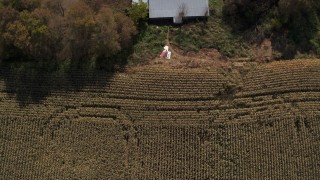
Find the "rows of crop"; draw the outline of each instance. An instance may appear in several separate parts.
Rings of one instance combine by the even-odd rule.
[[[151,124],[173,124],[182,125],[205,124],[223,124],[227,123],[236,124],[250,122],[256,122],[260,117],[264,117],[268,116],[269,118],[280,117],[285,117],[290,110],[293,113],[298,113],[302,110],[292,110],[290,104],[284,104],[279,108],[275,108],[267,106],[252,108],[233,109],[219,110],[197,111],[196,110],[192,111],[132,111],[129,112],[130,116],[135,120],[135,123],[140,124],[148,123]]]
[[[319,92],[319,84],[318,84],[315,82],[309,82],[308,85],[303,85],[303,83],[296,82],[296,83],[289,84],[288,82],[287,84],[280,86],[268,86],[271,88],[260,88],[254,87],[258,89],[256,89],[248,91],[244,91],[243,93],[239,93],[239,96],[246,97],[263,95],[274,94],[279,94],[295,92],[311,92],[309,91]]]
[[[75,98],[83,99],[84,103],[93,104],[103,104],[108,105],[109,103],[114,104],[118,104],[122,106],[147,106],[145,107],[143,107],[151,110],[153,106],[158,106],[160,107],[165,106],[172,107],[176,106],[187,107],[193,107],[197,108],[198,106],[205,107],[215,107],[224,102],[224,100],[217,97],[208,98],[208,99],[199,100],[196,98],[189,97],[175,101],[175,99],[165,98],[160,98],[154,99],[152,96],[148,99],[144,99],[143,97],[135,99],[131,99],[130,96],[126,97],[125,95],[122,97],[114,97],[107,93],[102,93],[97,92],[91,93],[84,92],[80,92],[74,95],[74,99]],[[285,102],[304,101],[318,101],[320,98],[320,92],[293,92],[291,93],[285,93],[279,94],[258,96],[248,97],[238,97],[233,99],[232,102],[235,106],[253,107],[255,106],[270,105],[277,104]],[[86,101],[86,99],[90,99],[90,101]]]
[[[160,97],[181,98],[190,96],[193,97],[203,97],[210,96],[212,97],[218,95],[219,91],[223,90],[223,83],[217,83],[209,82],[201,84],[198,84],[191,82],[173,85],[173,84],[164,83],[161,85],[148,85],[143,82],[137,83],[138,81],[131,84],[127,83],[123,84],[114,84],[110,86],[104,86],[102,89],[96,86],[90,87],[86,87],[80,88],[81,92],[90,93],[104,93],[111,97],[123,97],[128,96],[137,98],[140,97],[142,98],[147,97],[162,98]],[[29,95],[35,96],[39,95],[40,97],[43,93],[52,94],[50,87],[40,87],[41,90],[37,90],[37,87],[33,87],[34,89],[16,86],[16,89],[3,91],[3,92],[13,94],[17,93],[26,97],[31,96]],[[61,92],[63,93],[72,93],[73,89],[66,91]]]
[[[45,117],[55,113],[60,114],[61,117],[76,118],[82,117],[111,118],[115,119],[128,118],[128,116],[138,123],[149,123],[189,124],[204,124],[210,122],[216,123],[235,122],[233,123],[255,121],[257,115],[271,114],[274,116],[281,116],[282,113],[288,111],[319,111],[319,101],[314,101],[315,99],[310,99],[310,93],[304,97],[308,97],[308,99],[303,99],[303,96],[292,93],[280,98],[276,98],[270,95],[251,98],[242,98],[236,99],[230,104],[225,104],[222,100],[204,101],[172,101],[155,101],[145,100],[117,99],[101,97],[91,98],[96,95],[83,94],[83,96],[71,97],[60,97],[48,98],[43,104],[45,107],[29,105],[29,108],[21,108],[20,112],[15,109],[20,108],[17,103],[12,105],[6,103],[2,103],[3,107],[0,111],[2,115],[18,117],[30,117],[34,116],[41,117]],[[68,101],[74,102],[72,107],[70,107]],[[76,110],[70,113],[70,108]],[[61,106],[60,108],[55,107],[54,105]],[[296,101],[294,97],[299,97]],[[70,114],[63,114],[67,112]],[[315,92],[313,95],[317,95]]]
[[[285,102],[295,102],[300,101],[298,102],[309,101],[320,101],[320,91],[318,92],[304,92],[292,93],[288,93],[281,95],[281,98],[283,98]]]
[[[316,97],[318,93],[312,92],[314,93],[309,93],[303,97],[301,93],[296,94],[294,93],[275,96],[271,95],[261,96],[249,98],[236,98],[228,104],[221,100],[197,101],[176,101],[156,100],[158,101],[150,100],[140,100],[124,99],[108,98],[100,94],[92,94],[88,97],[91,101],[85,101],[86,97],[79,103],[83,106],[88,106],[99,109],[104,108],[114,108],[127,114],[129,114],[135,121],[143,123],[148,121],[155,123],[161,122],[182,123],[192,124],[192,122],[206,123],[210,121],[222,122],[226,122],[230,121],[239,122],[255,121],[255,115],[271,114],[280,117],[282,113],[289,111],[299,111],[307,109],[305,108],[298,108],[304,104],[314,104],[309,110],[317,110],[318,105],[316,105],[317,101]],[[296,101],[295,97],[299,97]]]
[[[4,83],[0,80],[0,178],[13,179],[110,179],[118,178],[123,179],[312,179],[320,176],[319,166],[320,138],[320,97],[318,67],[318,62],[310,60],[310,66],[295,60],[295,62],[268,64],[249,73],[244,79],[244,93],[240,92],[234,96],[221,97],[217,94],[226,83],[215,71],[207,73],[203,70],[196,71],[186,70],[160,70],[152,69],[131,74],[117,74],[112,77],[100,77],[100,82],[86,84],[78,89],[67,87],[51,92],[50,87],[42,86],[42,90],[48,89],[48,95],[36,102],[31,98],[23,100],[26,105],[19,103],[20,94],[7,91]],[[17,89],[22,88],[28,97],[32,91],[37,92],[37,86],[32,87],[32,84],[21,85],[17,84]]]
[[[79,115],[80,117],[91,118],[106,118],[110,119],[123,121],[128,119],[128,117],[120,111],[117,109],[112,108],[108,108],[88,107],[80,107],[78,110]]]
[[[191,126],[187,125],[151,125],[145,124],[138,127],[139,135],[139,140],[138,149],[140,152],[140,170],[134,178],[141,179],[185,179],[189,178],[202,179],[255,179],[259,178],[270,179],[274,178],[281,179],[289,177],[293,179],[304,177],[317,177],[320,172],[317,163],[319,160],[319,131],[319,120],[320,116],[314,116],[289,116],[281,118],[269,118],[261,119],[266,123],[232,124],[227,125],[219,124],[210,126],[204,125]]]
[[[199,81],[201,80],[193,81],[187,81],[175,80],[171,82],[156,80],[153,82],[148,83],[146,80],[138,79],[130,83],[126,81],[122,81],[110,84],[104,87],[103,90],[99,90],[99,92],[104,92],[112,95],[112,94],[120,96],[121,95],[126,95],[136,97],[142,96],[161,97],[172,97],[193,96],[197,97],[198,96],[212,95],[216,95],[219,91],[223,89],[223,82],[216,81]],[[90,89],[92,88],[87,88],[82,91],[89,92],[96,92],[96,88]],[[152,80],[152,76],[148,78]],[[153,75],[156,76],[157,74]]]
[[[123,108],[129,110],[161,110],[165,111],[166,110],[171,111],[169,110],[190,109],[205,109],[211,107],[217,107],[223,101],[219,100],[208,100],[206,101],[202,100],[196,101],[198,100],[192,98],[181,101],[168,100],[167,98],[152,100],[152,98],[148,99],[142,99],[118,98],[109,98],[107,93],[106,95],[96,93],[98,94],[88,94],[83,96],[79,94],[78,98],[83,100],[79,103],[84,106],[101,107],[113,107],[118,109]]]
[[[320,91],[318,92],[297,92],[285,93],[269,95],[256,96],[243,98],[236,98],[233,100],[233,104],[238,107],[253,107],[269,105],[271,106],[280,104],[285,103],[305,102],[312,101],[320,101]]]
[[[306,112],[304,113],[313,112],[320,112],[320,102],[318,101],[312,101],[310,102],[298,102],[293,105],[295,106],[302,111]]]
[[[282,118],[270,118],[266,116],[263,123],[252,122],[247,124],[212,124],[177,125],[161,124],[157,125],[145,123],[136,126],[137,134],[136,148],[128,148],[139,152],[131,152],[140,155],[128,163],[136,166],[125,166],[125,146],[121,127],[109,123],[105,120],[92,118],[57,122],[58,128],[54,128],[53,135],[50,128],[44,130],[42,138],[38,136],[41,130],[39,124],[44,124],[36,121],[7,119],[1,121],[1,138],[12,138],[2,142],[4,146],[1,146],[4,157],[5,166],[2,167],[6,178],[19,178],[23,177],[34,178],[68,178],[72,176],[77,178],[94,177],[124,177],[126,173],[125,169],[129,168],[129,177],[135,179],[184,179],[188,178],[203,179],[236,179],[277,178],[281,179],[289,177],[294,179],[300,177],[316,177],[319,172],[317,162],[319,162],[319,116],[299,116],[295,115]],[[32,159],[36,155],[37,164],[31,164]],[[16,154],[19,161],[9,154],[11,152]],[[10,141],[21,140],[17,146]],[[13,166],[20,167],[15,172]],[[272,127],[267,121],[273,122]],[[88,176],[89,172],[94,173]],[[52,139],[42,139],[47,137]]]
[[[102,93],[106,96],[127,99],[141,99],[145,100],[149,99],[168,100],[173,99],[180,100],[196,98],[206,99],[207,98],[212,99],[217,96],[218,93],[224,90],[224,86],[226,83],[218,72],[208,73],[204,72],[200,73],[190,71],[185,73],[172,71],[164,72],[151,70],[153,71],[143,71],[132,74],[119,74],[104,80],[105,84],[99,88],[99,84],[92,83],[81,87],[80,91],[87,93]],[[272,93],[283,93],[305,91],[319,91],[319,78],[315,75],[320,73],[314,70],[314,66],[308,66],[301,69],[299,62],[292,62],[290,71],[285,71],[281,70],[286,68],[285,64],[280,64],[276,63],[263,66],[249,73],[245,78],[243,92],[237,93],[240,97],[244,95],[249,96],[260,95],[258,94],[266,95]],[[38,88],[33,86],[32,90],[34,96]],[[17,89],[23,88],[25,87],[17,85]],[[68,93],[72,93],[72,91],[67,91]],[[42,87],[42,89],[46,89],[46,87]],[[27,89],[31,87],[27,86]]]
[[[20,107],[16,104],[14,106],[2,102],[3,107],[0,111],[4,114],[12,116],[21,117],[33,116],[44,117],[57,112],[61,117],[65,116],[72,117],[94,117],[119,119],[131,117],[134,120],[140,123],[150,122],[155,123],[191,124],[198,123],[202,124],[210,122],[220,123],[229,122],[242,122],[255,121],[255,115],[271,114],[281,116],[281,112],[304,110],[311,111],[315,111],[319,110],[319,101],[316,100],[317,93],[309,93],[303,97],[301,93],[297,94],[293,93],[289,94],[284,94],[283,96],[275,97],[270,95],[251,98],[242,98],[234,99],[231,104],[227,104],[220,100],[205,101],[173,101],[131,100],[133,99],[119,99],[100,97],[99,94],[81,93],[78,96],[76,92],[74,95],[68,97],[64,96],[52,96],[42,103],[45,107],[31,105],[27,108],[22,108],[21,111],[15,111],[15,109]],[[71,114],[69,108],[78,110],[74,110]],[[69,112],[69,115],[62,113]],[[299,97],[296,101],[294,97]],[[59,105],[60,108],[54,107]],[[67,103],[70,101],[74,103]],[[53,111],[57,109],[59,111]]]
[[[164,97],[166,96],[175,97],[175,95],[182,97],[192,95],[197,96],[205,94],[214,94],[218,93],[226,82],[216,73],[212,74],[206,74],[188,73],[182,74],[176,73],[168,73],[167,76],[161,76],[161,72],[159,71],[149,75],[142,75],[145,73],[129,74],[120,73],[111,77],[100,78],[103,80],[96,80],[96,82],[89,83],[81,82],[82,78],[77,78],[65,80],[61,83],[52,81],[52,84],[56,84],[62,86],[61,89],[68,92],[75,90],[78,84],[81,91],[86,92],[97,92],[97,90],[111,95],[118,96],[127,94],[134,97],[143,96],[149,96]],[[56,89],[49,84],[28,84],[29,81],[26,81],[27,84],[19,82],[15,83],[13,89],[9,89],[4,91],[13,91],[11,93],[20,93],[18,91],[27,93],[32,91],[34,95],[38,91],[40,93],[47,90]]]
[[[254,70],[249,72],[246,76],[244,80],[244,85],[243,90],[245,95],[270,93],[298,91],[315,91],[319,92],[320,82],[320,64],[318,60],[317,60],[304,64],[302,67],[300,61],[296,61],[284,63],[273,63],[262,66]]]
[[[139,132],[139,140],[138,149],[140,156],[139,161],[142,162],[139,167],[140,171],[135,174],[137,179],[177,179],[196,178],[202,179],[201,176],[205,177],[205,169],[207,166],[201,158],[201,143],[197,135],[200,130],[196,127],[185,127],[162,125],[164,126],[150,126],[145,124],[137,128]]]
[[[32,154],[38,151],[33,150],[34,144],[37,144],[37,140],[39,133],[38,123],[33,120],[27,118],[23,119],[12,116],[7,117],[1,117],[0,126],[0,152],[1,159],[0,163],[1,167],[0,171],[0,175],[2,179],[24,179],[22,178],[32,179],[37,178],[38,174],[34,172],[38,169],[33,164]]]
[[[41,119],[45,119],[51,116],[51,115],[59,113],[63,111],[64,109],[64,107],[54,106],[44,106],[34,105],[30,105],[27,107],[20,107],[17,103],[13,101],[11,102],[4,101],[0,103],[0,117],[19,117],[23,119],[24,118],[33,117]]]
[[[128,72],[132,74],[136,74],[141,75],[139,74],[147,75],[152,74],[157,71],[158,71],[162,74],[160,75],[166,76],[169,74],[173,74],[178,76],[183,75],[191,75],[195,74],[199,75],[208,74],[215,74],[219,73],[217,69],[216,68],[206,69],[170,69],[158,67],[142,67],[140,68],[136,68],[133,70],[132,70]]]
[[[74,178],[79,179],[94,178],[105,179],[103,178],[111,179],[115,177],[124,178],[126,173],[124,164],[125,160],[125,142],[121,128],[121,126],[109,123],[94,121],[72,121],[64,120],[53,122],[46,124],[41,120],[36,120],[27,118],[23,119],[5,118],[1,118],[0,125],[0,144],[1,166],[0,173],[1,179],[65,179]]]

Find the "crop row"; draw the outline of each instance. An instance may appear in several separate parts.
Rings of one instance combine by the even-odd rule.
[[[281,89],[292,88],[313,89],[317,89],[320,85],[320,65],[319,61],[311,61],[306,63],[302,66],[299,61],[292,61],[294,62],[278,63],[273,63],[262,66],[254,70],[249,72],[244,79],[244,91],[270,90],[277,89],[277,90]]]
[[[201,124],[224,123],[242,123],[255,122],[259,119],[267,117],[270,118],[280,117],[284,117],[288,116],[288,112],[295,113],[301,113],[301,110],[291,110],[291,104],[284,104],[279,108],[266,106],[253,108],[229,109],[223,110],[191,111],[179,110],[181,111],[130,111],[128,112],[132,118],[137,121],[134,121],[139,124],[147,123],[158,124]]]
[[[303,90],[319,90],[320,81],[317,79],[312,80],[310,79],[307,81],[299,79],[297,79],[292,82],[288,81],[280,82],[269,81],[271,82],[265,81],[266,82],[261,81],[257,82],[259,83],[246,82],[247,84],[251,84],[244,87],[244,91],[248,93],[249,92],[264,91],[264,92],[271,91],[291,89],[295,89],[299,90],[300,87],[302,91]]]
[[[136,82],[138,83],[142,81],[146,84],[151,84],[156,81],[167,83],[171,83],[176,84],[189,82],[196,81],[204,82],[215,81],[219,81],[222,79],[220,74],[216,73],[212,74],[213,73],[205,73],[201,74],[192,72],[183,74],[184,73],[164,73],[158,70],[148,74],[143,71],[136,74],[130,74],[120,73],[108,76],[107,74],[102,75],[89,78],[86,78],[86,75],[79,73],[79,76],[72,77],[59,79],[60,78],[50,79],[50,83],[42,83],[41,85],[59,84],[63,85],[74,84],[84,85],[88,85],[92,84],[93,86],[97,85],[115,83],[119,83],[123,82],[128,83]],[[18,85],[22,82],[26,84],[31,83],[35,85],[39,85],[35,79],[31,76],[23,76],[25,77],[20,77],[14,81],[10,82],[10,84],[14,84]],[[2,75],[8,79],[14,79],[16,75],[4,74],[6,75]],[[5,86],[5,81],[2,80],[0,84],[1,88]]]
[[[319,136],[319,116],[291,116],[280,118],[274,118],[272,127],[258,122],[244,125],[234,124],[226,124],[190,126],[145,124],[138,127],[138,134],[139,142],[137,146],[140,153],[139,161],[144,163],[138,168],[142,170],[137,174],[137,178],[144,179],[184,179],[188,178],[211,179],[235,179],[278,178],[297,177],[302,176],[296,171],[305,172],[304,177],[312,177],[318,174],[319,172],[317,163],[319,159],[319,142],[315,141]],[[268,121],[268,117],[264,120]]]
[[[191,96],[190,99],[180,100],[174,101],[166,98],[154,99],[132,99],[124,97],[122,98],[113,98],[108,96],[108,94],[91,93],[89,94],[83,93],[78,95],[79,100],[77,101],[81,104],[85,106],[87,105],[99,107],[114,106],[119,106],[119,108],[132,109],[154,110],[173,111],[177,111],[180,109],[192,109],[196,110],[198,109],[202,110],[209,109],[220,109],[230,107],[244,108],[249,107],[270,106],[285,103],[299,102],[316,101],[320,100],[320,92],[298,92],[296,93],[288,93],[272,95],[267,95],[254,97],[240,98],[236,98],[231,101],[230,105],[224,101],[216,98],[201,100],[193,99]]]
[[[17,119],[9,118],[0,120],[0,134],[1,166],[0,173],[2,179],[64,179],[75,178],[84,179],[90,177],[104,178],[111,179],[114,177],[124,178],[125,172],[125,168],[123,165],[125,161],[125,143],[121,126],[109,123],[102,123],[98,121],[61,121],[47,125],[40,121],[34,121],[27,119]]]
[[[84,107],[80,107],[82,108],[78,109],[79,115],[81,117],[91,118],[89,117],[98,118],[107,118],[115,120],[117,119],[120,120],[127,120],[128,118],[127,116],[117,109],[109,108],[100,108]]]
[[[129,72],[129,74],[138,74],[136,75],[144,74],[151,75],[155,73],[156,72],[163,73],[161,74],[165,76],[169,74],[184,75],[195,74],[199,75],[206,74],[217,74],[218,72],[218,70],[216,69],[209,69],[211,70],[205,69],[173,69],[157,68],[159,67],[155,68],[141,67],[143,68],[138,69],[133,72]]]
[[[86,86],[81,89],[82,92],[91,93],[95,92],[108,94],[109,97],[117,97],[125,99],[127,95],[129,99],[138,99],[142,96],[142,99],[163,98],[165,97],[170,98],[175,98],[180,99],[185,97],[183,96],[194,98],[204,98],[209,97],[211,98],[217,95],[223,88],[224,84],[222,83],[204,82],[206,83],[198,82],[186,81],[184,85],[182,84],[171,84],[165,81],[163,85],[158,81],[157,83],[147,84],[143,82],[134,81],[133,83],[126,83],[125,80],[113,83],[112,83],[102,88],[98,88],[95,86],[90,87]],[[261,79],[254,83],[250,82],[255,78],[249,76],[245,82],[244,91],[237,94],[239,96],[253,96],[261,94],[281,93],[305,91],[319,91],[320,82],[319,81],[320,78],[306,79],[296,77],[290,80],[290,78],[286,78],[282,81],[276,79],[274,80],[267,80],[263,81],[263,85]],[[20,86],[22,87],[16,86],[17,90],[19,90],[23,92],[23,88],[26,88],[25,91],[27,97],[30,89],[27,89],[31,87]],[[33,87],[32,95],[36,95],[37,91],[37,87]],[[44,89],[39,89],[39,96]],[[176,80],[171,81],[175,82]]]
[[[268,73],[291,72],[291,70],[300,70],[305,71],[303,70],[309,69],[320,70],[316,68],[320,66],[320,62],[317,58],[317,60],[300,60],[286,61],[282,61],[274,62],[262,65],[261,65],[257,68],[256,69],[257,72]]]
[[[158,88],[152,87],[152,88],[144,86],[142,87],[129,86],[104,88],[102,89],[96,87],[91,89],[85,88],[81,89],[81,92],[94,93],[94,92],[101,93],[105,93],[110,96],[114,95],[119,96],[123,96],[127,94],[129,95],[139,97],[137,96],[157,97],[155,96],[161,97],[165,97],[169,96],[173,98],[176,96],[192,96],[199,97],[199,96],[203,97],[207,95],[216,95],[223,87],[222,83],[217,85],[209,85],[205,87],[199,86],[193,86],[187,87],[179,86],[179,88],[167,87],[162,86]],[[46,90],[36,90],[32,91],[28,88],[24,89],[19,89],[19,87],[15,87],[18,88],[11,91],[5,91],[10,94],[17,93],[22,96],[26,96],[27,97],[31,95],[36,96],[42,97]],[[47,90],[51,94],[49,86]],[[65,91],[60,93],[66,93]],[[67,92],[73,92],[72,91]]]
[[[139,156],[130,163],[137,166],[132,166],[130,172],[135,172],[128,177],[140,179],[184,179],[188,178],[211,179],[256,179],[262,177],[268,179],[274,177],[297,177],[296,172],[307,165],[303,172],[310,176],[316,175],[318,171],[317,163],[319,159],[318,153],[319,147],[319,122],[320,114],[316,115],[301,116],[292,114],[281,117],[276,114],[270,118],[268,113],[253,122],[245,124],[184,124],[155,124],[150,121],[136,126],[137,141],[134,148],[128,147],[129,151],[134,149]],[[62,120],[55,123],[59,126],[42,129],[39,125],[44,123],[26,119],[22,120],[12,118],[2,120],[0,126],[3,160],[5,164],[2,169],[6,177],[14,179],[24,177],[63,178],[69,177],[69,175],[61,172],[73,172],[73,176],[81,178],[85,177],[83,169],[74,169],[73,167],[86,167],[90,170],[96,166],[96,162],[103,165],[104,169],[93,171],[98,171],[106,177],[123,177],[126,160],[124,133],[120,125],[110,123],[110,119],[96,118],[82,118],[69,121]],[[219,112],[211,112],[211,116],[220,116]],[[33,162],[37,159],[36,167],[28,162]],[[43,137],[37,137],[42,130]],[[20,167],[13,172],[14,167]],[[294,162],[295,166],[290,165]]]
[[[162,179],[179,178],[188,178],[205,176],[205,168],[208,167],[200,157],[204,154],[200,153],[201,143],[197,135],[200,130],[196,127],[185,127],[163,126],[149,126],[147,125],[138,127],[139,131],[139,140],[138,149],[140,156],[140,161],[145,163],[139,168],[143,169],[133,178],[144,179],[157,178]]]
[[[287,91],[289,92],[276,93],[274,94],[270,93],[266,93],[266,95],[255,96],[249,95],[248,94],[249,97],[244,98],[238,97],[240,98],[236,98],[231,102],[233,102],[235,106],[242,107],[252,107],[266,105],[272,105],[284,103],[295,102],[319,101],[320,101],[320,91],[311,92],[305,91],[307,92],[301,92],[297,91],[297,92],[292,91],[294,92]]]
[[[197,92],[201,93],[208,92],[214,92],[216,93],[223,89],[223,86],[228,83],[218,82],[209,82],[205,83],[199,82],[190,82],[183,84],[177,84],[175,85],[166,83],[162,84],[158,82],[159,83],[149,84],[141,83],[131,83],[133,84],[125,83],[123,85],[117,84],[113,84],[102,87],[93,86],[91,87],[86,86],[81,88],[80,91],[89,92],[103,92],[107,93],[118,92],[128,92],[135,91],[143,93],[146,92],[162,93],[167,92],[175,93],[176,92]],[[297,79],[291,80],[287,79],[282,82],[276,80],[274,81],[264,81],[260,80],[255,83],[251,82],[246,82],[244,87],[244,91],[271,90],[275,89],[279,90],[289,88],[318,89],[320,83],[318,78],[308,78],[308,80],[301,79]],[[2,90],[1,92],[17,91],[33,94],[38,93],[42,93],[46,91],[49,91],[53,88],[50,86],[38,86],[40,87],[33,86],[31,89],[31,83],[29,87],[21,85],[17,85],[14,89]],[[74,91],[71,87],[70,90],[66,89],[66,91]]]
[[[2,115],[9,116],[18,116],[22,117],[33,116],[42,117],[49,116],[53,114],[61,114],[70,110],[77,109],[73,114],[67,115],[71,117],[77,117],[81,116],[88,117],[97,117],[126,118],[129,114],[135,119],[143,122],[153,119],[156,121],[176,121],[187,122],[188,120],[195,121],[207,121],[212,118],[209,113],[216,111],[216,114],[219,114],[218,122],[227,121],[252,121],[254,114],[259,113],[263,114],[279,112],[306,110],[307,111],[319,111],[319,93],[315,92],[300,92],[298,93],[283,94],[275,96],[271,95],[248,98],[235,98],[231,103],[227,103],[221,100],[191,101],[195,99],[190,99],[190,101],[165,101],[168,99],[158,100],[141,100],[121,98],[108,98],[98,93],[94,94],[86,93],[73,94],[69,96],[63,96],[53,95],[49,97],[40,105],[29,105],[26,107],[20,108],[18,104],[14,101],[6,98],[1,105],[0,111]],[[122,117],[123,114],[127,114],[126,116]],[[21,109],[18,111],[15,109]]]

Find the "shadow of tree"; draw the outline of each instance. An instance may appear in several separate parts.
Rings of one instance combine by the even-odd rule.
[[[95,68],[83,68],[73,67],[66,70],[48,70],[47,68],[39,67],[34,63],[21,64],[19,63],[3,63],[0,67],[0,80],[4,82],[4,87],[0,87],[0,91],[7,93],[11,97],[15,97],[21,107],[27,106],[29,104],[40,103],[43,101],[54,92],[73,92],[80,91],[87,86],[94,86],[98,88],[104,88],[108,83],[109,79],[113,77],[114,71],[99,70]]]

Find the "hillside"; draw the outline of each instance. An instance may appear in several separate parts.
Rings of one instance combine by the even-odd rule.
[[[164,67],[144,66],[125,72],[113,74],[97,73],[93,75],[81,72],[74,72],[67,78],[52,77],[48,80],[45,74],[25,76],[12,71],[9,67],[2,67],[0,77],[0,179],[157,179],[314,179],[320,175],[320,60],[306,60],[281,61],[257,65],[251,69],[218,67],[212,68],[174,69]]]

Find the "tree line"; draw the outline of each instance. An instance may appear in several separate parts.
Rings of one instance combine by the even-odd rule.
[[[0,0],[0,61],[10,61],[23,60],[59,62],[71,61],[77,63],[107,61],[119,61],[120,58],[125,59],[130,55],[134,39],[142,20],[146,24],[147,11],[145,6],[131,5],[131,0],[121,0],[117,1],[111,0]],[[320,0],[258,0],[219,0],[223,3],[222,13],[224,22],[230,25],[236,33],[241,34],[245,40],[256,43],[266,38],[272,39],[273,48],[281,53],[283,58],[293,58],[299,52],[310,54],[320,55]],[[143,36],[143,30],[139,36]],[[209,2],[214,5],[212,0]]]
[[[115,1],[105,0],[0,0],[0,16],[1,20],[0,27],[0,56],[1,60],[18,60],[55,61],[59,62],[67,60],[71,60],[75,62],[90,61],[95,61],[101,59],[106,59],[128,50],[132,44],[133,37],[137,32],[134,22],[127,16],[121,6],[113,6]],[[126,1],[116,1],[121,3]]]

